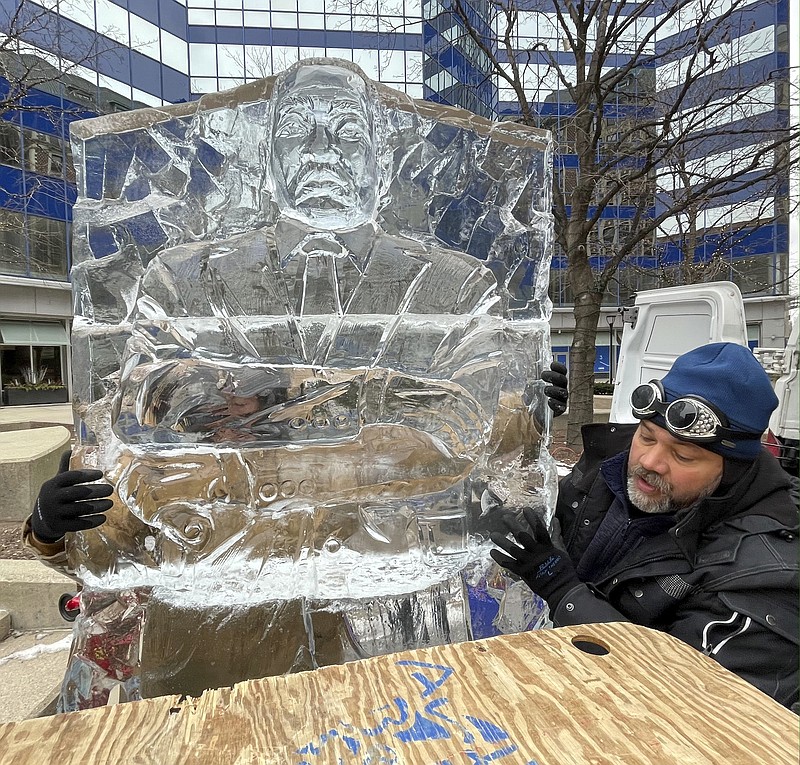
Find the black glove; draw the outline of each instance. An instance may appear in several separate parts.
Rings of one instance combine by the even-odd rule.
[[[113,504],[111,500],[101,498],[113,494],[113,487],[106,483],[84,485],[103,478],[103,471],[90,469],[80,470],[68,470],[71,454],[68,450],[62,455],[57,476],[42,484],[31,518],[31,530],[37,539],[45,543],[52,543],[63,537],[65,533],[94,528],[105,522],[106,518],[102,513],[111,508]]]
[[[559,416],[565,412],[567,407],[568,395],[567,367],[559,362],[553,361],[550,366],[550,370],[542,372],[541,379],[550,384],[544,388],[544,392],[548,399],[548,405],[553,412],[553,416]]]
[[[512,520],[508,515],[504,516],[506,525],[514,538],[512,542],[500,533],[491,533],[491,541],[508,554],[492,549],[490,555],[497,563],[518,576],[538,595],[545,600],[553,612],[567,592],[580,583],[572,563],[566,552],[558,548],[552,543],[543,520],[530,508],[524,508],[522,512],[530,527],[531,533],[522,529],[516,520]]]

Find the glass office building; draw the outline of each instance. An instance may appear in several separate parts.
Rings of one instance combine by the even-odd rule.
[[[520,111],[513,92],[493,72],[490,57],[503,58],[496,41],[498,21],[488,0],[461,2],[468,23],[484,40],[479,45],[446,0],[21,0],[0,0],[0,27],[19,42],[20,49],[57,67],[65,60],[77,63],[68,82],[43,86],[28,97],[48,104],[47,115],[9,110],[0,115],[0,333],[4,322],[56,322],[68,330],[70,204],[75,192],[66,139],[69,121],[94,113],[184,101],[278,72],[301,58],[326,55],[354,61],[371,77],[418,98],[459,106],[490,118],[514,118]],[[712,258],[723,240],[731,243],[716,279],[730,278],[752,295],[747,308],[753,344],[780,346],[784,341],[788,238],[782,195],[767,189],[751,207],[724,203],[702,214],[703,234],[695,249],[695,259]],[[609,312],[630,299],[635,291],[680,281],[678,265],[682,251],[681,220],[670,221],[622,267],[606,299]],[[739,38],[723,43],[754,54],[736,64],[744,77],[754,65],[781,73],[788,65],[788,0],[746,5]],[[526,64],[526,89],[543,126],[552,129],[560,144],[560,182],[568,184],[575,158],[570,152],[569,100],[550,67],[534,58]],[[567,69],[571,62],[551,13],[543,12],[541,0],[519,1],[515,43],[522,50],[544,40]],[[592,255],[598,265],[613,252],[634,208],[635,187],[620,196],[592,235]],[[552,272],[553,336],[560,353],[570,344],[572,294],[566,276],[566,260],[556,252]],[[621,89],[619,109],[635,100],[636,91],[681,70],[678,62],[656,60]],[[779,76],[762,103],[772,103],[767,119],[785,118]],[[648,52],[656,55],[687,30],[665,28]],[[608,328],[602,320],[598,340],[598,372],[607,367]],[[643,34],[658,17],[656,5],[639,19],[632,35]],[[760,215],[771,217],[770,224],[748,233],[748,224]],[[30,343],[28,355],[34,366],[36,344]],[[716,0],[723,14],[727,0]]]

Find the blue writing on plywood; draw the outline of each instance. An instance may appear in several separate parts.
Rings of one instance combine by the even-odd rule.
[[[342,719],[336,727],[321,733],[296,750],[296,765],[311,765],[322,762],[330,763],[330,746],[336,743],[337,765],[396,765],[403,761],[402,754],[418,743],[437,740],[452,740],[453,755],[431,765],[487,765],[501,761],[519,751],[508,732],[498,724],[472,715],[453,716],[449,711],[449,702],[445,686],[455,671],[450,667],[431,663],[403,660],[395,663],[421,686],[420,692],[410,698],[394,697],[388,702],[371,710],[376,722],[368,727],[358,727]],[[531,760],[524,765],[538,765]]]

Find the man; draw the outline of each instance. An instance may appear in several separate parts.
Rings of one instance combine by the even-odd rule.
[[[798,574],[797,551],[798,517],[788,492],[789,480],[775,459],[762,448],[759,441],[777,401],[767,376],[748,348],[730,343],[712,343],[678,357],[665,377],[635,388],[630,401],[639,426],[591,425],[584,428],[584,455],[560,485],[556,514],[564,539],[556,546],[540,518],[525,509],[528,530],[509,520],[513,541],[494,533],[494,560],[517,574],[548,603],[555,626],[629,620],[679,637],[788,707],[798,700]]]

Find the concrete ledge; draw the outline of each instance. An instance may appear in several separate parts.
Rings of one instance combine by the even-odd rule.
[[[4,640],[7,637],[11,630],[11,617],[9,612],[4,609],[0,609],[0,641]]]
[[[0,406],[0,432],[5,431],[61,425],[74,431],[74,419],[71,404],[63,404],[28,406]]]
[[[4,487],[0,495],[0,521],[23,521],[31,511],[42,483],[56,474],[62,452],[69,448],[71,437],[69,432],[63,425],[17,431],[0,432],[0,486]]]
[[[32,426],[30,422],[26,421],[14,421],[4,422],[0,421],[0,433],[7,432],[11,432],[31,429]]]
[[[0,608],[11,613],[11,628],[18,631],[48,629],[62,629],[69,626],[61,616],[58,607],[58,602],[61,595],[68,592],[77,592],[77,583],[47,567],[38,561],[24,560],[0,560]]]

